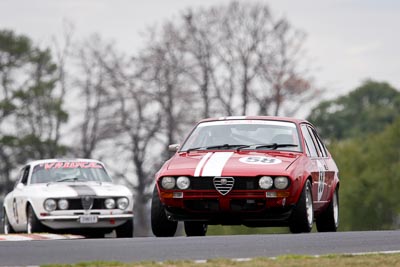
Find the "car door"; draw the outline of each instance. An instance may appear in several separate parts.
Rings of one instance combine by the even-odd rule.
[[[326,196],[328,191],[327,186],[326,174],[328,167],[325,160],[326,152],[324,153],[320,148],[318,144],[318,139],[315,138],[314,132],[315,130],[308,124],[302,124],[301,129],[304,139],[306,146],[306,152],[308,156],[312,163],[312,168],[311,172],[312,180],[312,190],[314,206],[314,209],[317,210],[326,204]]]
[[[28,179],[30,168],[29,164],[21,170],[19,179],[14,189],[12,199],[12,203],[13,207],[12,210],[16,226],[16,230],[20,231],[25,229],[26,223],[26,213],[25,209],[28,190]]]

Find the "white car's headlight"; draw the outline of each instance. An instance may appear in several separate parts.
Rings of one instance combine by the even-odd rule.
[[[44,205],[44,209],[49,212],[56,210],[57,206],[57,204],[55,200],[53,199],[47,199],[46,201],[45,199]]]
[[[269,176],[264,176],[259,179],[259,185],[261,189],[270,189],[273,185],[273,179]]]
[[[287,188],[289,182],[287,177],[276,177],[274,180],[274,186],[278,189],[283,189]]]
[[[190,185],[190,179],[188,177],[184,176],[181,176],[177,178],[176,183],[177,187],[182,190],[188,189]]]
[[[60,210],[67,210],[69,206],[68,200],[66,199],[62,199],[58,200],[58,206]]]
[[[129,203],[129,200],[127,198],[123,197],[124,198],[119,198],[117,201],[117,206],[119,209],[124,210],[128,207]]]
[[[175,178],[173,177],[163,177],[161,181],[161,184],[164,189],[173,189],[175,186]]]
[[[105,198],[104,204],[107,209],[114,209],[115,207],[115,200],[112,198],[107,198],[106,200]]]

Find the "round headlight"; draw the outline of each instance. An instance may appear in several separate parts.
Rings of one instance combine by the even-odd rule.
[[[287,188],[289,181],[288,183],[288,178],[286,177],[276,177],[274,181],[274,186],[278,189],[283,189]]]
[[[64,199],[60,199],[58,202],[58,206],[60,210],[67,210],[69,206],[68,200]]]
[[[261,189],[270,189],[273,185],[273,179],[271,177],[267,176],[264,176],[259,179],[259,185]]]
[[[50,212],[56,210],[57,204],[55,200],[53,199],[47,199],[44,203],[44,207],[46,211]]]
[[[178,176],[176,183],[178,188],[184,190],[189,188],[190,184],[190,180],[189,178],[184,176],[180,176],[179,178]]]
[[[115,207],[115,200],[112,198],[107,198],[106,200],[105,198],[104,204],[107,209],[114,209]]]
[[[125,198],[119,198],[117,201],[117,205],[119,209],[123,210],[127,208],[129,204],[129,200],[128,199],[124,197]]]
[[[163,177],[161,181],[161,184],[164,189],[173,189],[175,186],[175,179],[172,177]]]

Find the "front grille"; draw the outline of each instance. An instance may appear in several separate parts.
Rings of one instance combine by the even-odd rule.
[[[259,178],[257,177],[234,177],[235,181],[232,190],[254,190],[259,189],[258,182]],[[190,189],[195,190],[214,190],[215,188],[213,182],[213,178],[215,177],[190,177],[191,184]]]
[[[67,199],[69,204],[68,209],[69,210],[86,210],[88,209],[84,208],[82,198],[77,198],[75,199]],[[92,207],[89,209],[106,209],[104,205],[104,198],[93,198],[92,196]]]
[[[214,177],[213,181],[215,188],[220,194],[225,195],[231,191],[234,185],[235,181],[236,180],[232,177]]]
[[[90,210],[93,206],[94,198],[90,196],[83,196],[81,199],[82,206],[84,210]]]

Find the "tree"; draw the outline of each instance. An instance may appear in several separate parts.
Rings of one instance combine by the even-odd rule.
[[[322,136],[329,139],[342,139],[360,136],[370,133],[375,133],[379,132],[387,125],[392,123],[400,114],[400,92],[386,83],[367,80],[359,87],[347,95],[330,101],[321,102],[317,107],[312,110],[308,118],[312,122],[317,126]]]
[[[60,125],[67,121],[68,116],[63,107],[64,100],[57,87],[57,67],[54,63],[49,49],[41,49],[34,46],[28,37],[16,35],[13,31],[4,31],[0,32],[0,78],[1,82],[0,89],[0,168],[4,191],[10,190],[12,181],[11,172],[18,164],[24,163],[30,159],[53,157],[64,154],[66,149],[60,142]]]
[[[341,209],[341,214],[342,230],[370,230],[397,229],[400,224],[400,195],[399,197],[397,186],[400,181],[400,176],[398,170],[400,166],[400,157],[399,153],[400,141],[400,116],[397,120],[387,126],[381,133],[375,134],[368,134],[361,137],[335,142],[331,144],[331,151],[334,156],[340,170],[341,186],[341,206],[346,208]]]

